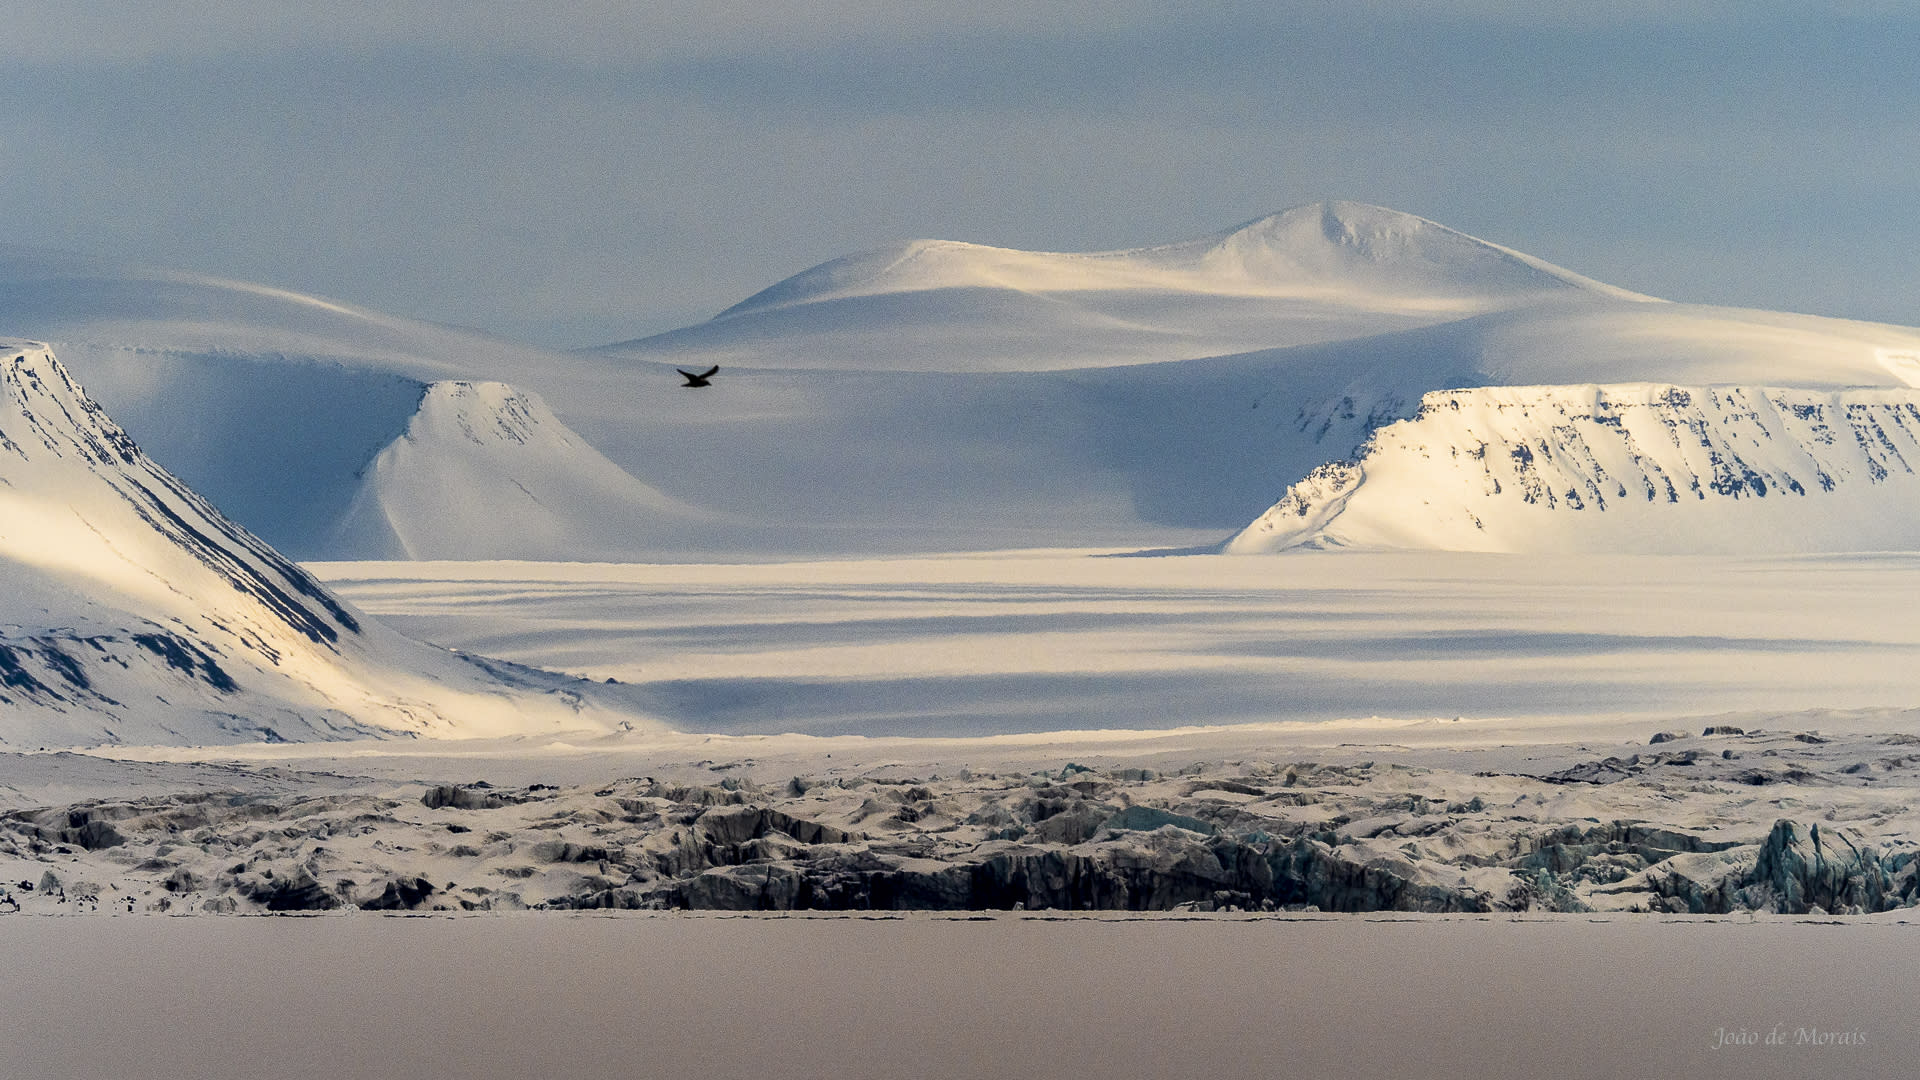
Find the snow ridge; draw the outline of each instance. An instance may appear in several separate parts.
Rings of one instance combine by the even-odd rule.
[[[1825,389],[1629,384],[1532,387],[1488,387],[1427,393],[1416,416],[1376,430],[1354,460],[1323,466],[1292,486],[1281,500],[1225,546],[1232,553],[1266,552],[1305,546],[1358,546],[1503,551],[1794,552],[1911,549],[1920,545],[1920,390],[1886,388]]]
[[[501,382],[440,381],[427,386],[406,432],[380,452],[366,470],[359,492],[336,528],[330,549],[339,557],[370,559],[477,559],[550,558],[559,552],[579,561],[627,559],[665,541],[676,526],[705,519],[700,512],[631,477],[564,425],[538,396]]]

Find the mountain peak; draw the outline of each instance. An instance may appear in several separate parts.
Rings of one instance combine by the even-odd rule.
[[[1255,235],[1281,235],[1303,230],[1317,230],[1327,243],[1366,250],[1432,231],[1457,232],[1412,214],[1376,205],[1343,200],[1325,200],[1292,207],[1259,217],[1227,231],[1224,236]]]
[[[1302,255],[1316,251],[1338,251],[1358,260],[1377,264],[1433,261],[1446,254],[1482,253],[1517,254],[1414,214],[1375,205],[1336,199],[1296,206],[1257,218],[1211,238],[1218,248],[1284,250]]]
[[[954,241],[920,240],[831,260],[783,280],[719,314],[719,319],[824,301],[959,288],[996,289],[1035,295],[1108,291],[1306,298],[1321,302],[1439,311],[1483,311],[1553,295],[1584,294],[1625,301],[1653,299],[1598,282],[1541,260],[1405,212],[1358,202],[1333,200],[1306,204],[1257,218],[1220,233],[1165,245],[1089,253],[1027,251]]]
[[[427,385],[409,432],[412,437],[436,427],[456,429],[465,440],[480,445],[504,443],[523,444],[536,437],[537,430],[544,426],[551,430],[564,431],[552,417],[550,410],[538,397],[505,383],[494,381],[444,380]]]
[[[1537,258],[1405,212],[1369,204],[1335,200],[1302,205],[1258,218],[1214,236],[1141,252],[1147,256],[1187,265],[1210,276],[1270,284],[1426,299],[1437,304],[1508,299],[1573,291],[1615,299],[1644,301],[1653,299],[1590,279]]]

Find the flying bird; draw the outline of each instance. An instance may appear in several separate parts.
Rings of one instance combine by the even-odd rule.
[[[696,388],[710,386],[710,378],[720,370],[717,364],[704,372],[695,374],[676,367],[676,371],[686,379],[682,388]]]

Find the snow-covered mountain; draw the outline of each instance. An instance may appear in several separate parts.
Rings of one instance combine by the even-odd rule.
[[[86,275],[13,264],[16,276],[45,278],[8,302],[31,334],[68,336],[76,371],[153,454],[236,518],[298,558],[499,553],[548,558],[699,559],[1070,545],[1201,547],[1241,530],[1319,466],[1352,459],[1376,429],[1414,416],[1427,393],[1464,388],[1652,384],[1684,388],[1899,389],[1920,378],[1920,330],[1791,314],[1653,301],[1407,214],[1347,202],[1294,209],[1198,240],[1116,252],[1058,255],[927,240],[829,262],[758,293],[704,324],[637,342],[565,355],[520,347],[257,287],[108,268]],[[477,443],[435,414],[429,384],[502,380],[552,406],[538,426],[579,453],[542,441]],[[673,368],[718,365],[712,387],[685,390]]]
[[[676,530],[684,532],[711,517],[637,481],[566,428],[539,397],[498,382],[441,381],[427,386],[405,433],[375,456],[349,509],[336,526],[327,548],[334,558],[385,559],[550,559],[560,555],[579,561],[618,561],[671,545]]]
[[[0,345],[0,744],[193,743],[402,735],[475,735],[606,728],[628,718],[590,700],[591,688],[571,680],[463,658],[407,640],[364,618],[157,465],[91,400],[44,345],[17,342]]]
[[[1161,246],[1092,253],[1031,252],[949,241],[915,240],[897,248],[831,260],[762,291],[715,317],[723,320],[757,311],[858,296],[955,288],[1000,288],[1031,293],[1156,292],[1305,298],[1344,308],[1484,310],[1570,289],[1624,299],[1650,299],[1584,277],[1535,258],[1402,212],[1351,202],[1323,202],[1271,214],[1214,235]]]
[[[1162,246],[1086,254],[1030,252],[947,241],[917,240],[895,248],[832,260],[765,289],[704,324],[602,349],[627,358],[773,368],[951,371],[1044,370],[1185,359],[1353,337],[1424,325],[1557,297],[1649,300],[1418,217],[1364,204],[1329,201],[1287,210],[1212,236]]]
[[[1351,459],[1376,429],[1414,416],[1429,392],[1478,387],[1659,385],[1824,390],[1852,387],[1904,388],[1920,380],[1920,330],[1801,315],[1655,301],[1404,213],[1346,202],[1291,209],[1215,236],[1159,247],[1080,255],[1023,252],[930,240],[830,262],[782,282],[696,327],[602,350],[607,357],[722,365],[735,384],[733,401],[699,401],[702,424],[729,427],[734,445],[753,445],[753,433],[777,430],[781,444],[801,443],[833,473],[869,477],[871,489],[895,494],[896,521],[942,522],[959,547],[1010,536],[1012,523],[1093,544],[1128,534],[1178,545],[1178,530],[1237,532],[1316,468]],[[873,521],[882,515],[853,489],[790,500],[803,483],[777,462],[731,469],[735,454],[718,454],[703,475],[804,522],[814,515]],[[1825,539],[1797,536],[1789,547],[1870,542],[1837,525]],[[1674,519],[1662,547],[1691,550],[1687,526]],[[617,461],[628,439],[587,426]],[[659,414],[641,431],[673,432],[676,418]],[[841,447],[864,447],[863,461],[850,460]]]
[[[440,380],[554,376],[557,382],[578,362],[569,356],[468,331],[409,320],[279,288],[43,251],[0,246],[0,325],[50,344],[95,396],[158,461],[268,542],[300,559],[339,553],[334,538],[364,488],[363,480],[375,457],[408,432],[429,384]]]
[[[1290,488],[1282,500],[1226,545],[1229,552],[1265,552],[1301,546],[1358,546],[1503,551],[1785,552],[1920,548],[1920,389],[1828,389],[1630,384],[1478,388],[1428,393],[1415,416],[1377,429],[1354,460],[1322,465]]]

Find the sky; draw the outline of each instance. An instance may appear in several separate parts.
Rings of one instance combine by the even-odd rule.
[[[549,10],[510,0],[303,0],[0,0],[0,240],[277,285],[399,314],[566,348],[627,339],[702,320],[779,279],[836,256],[926,236],[1057,252],[1100,250],[1185,240],[1317,198],[1347,198],[1411,212],[1624,287],[1665,297],[1920,325],[1920,6],[1901,0],[1192,0],[1182,5],[1131,0],[795,0],[592,0]]]

